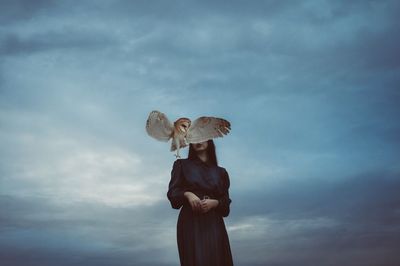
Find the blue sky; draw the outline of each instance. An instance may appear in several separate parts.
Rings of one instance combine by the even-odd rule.
[[[157,142],[145,133],[145,122],[150,111],[161,110],[173,121],[181,117],[195,118],[205,115],[221,117],[231,121],[232,131],[228,136],[215,140],[220,165],[228,170],[231,181],[231,215],[225,219],[236,266],[269,265],[273,266],[340,265],[399,265],[400,259],[396,252],[400,243],[400,136],[400,48],[399,2],[395,1],[104,1],[7,1],[0,1],[0,233],[0,260],[2,265],[179,265],[175,234],[178,211],[172,209],[166,197],[174,157],[166,143]]]

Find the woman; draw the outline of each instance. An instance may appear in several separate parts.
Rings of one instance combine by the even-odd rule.
[[[177,209],[181,208],[178,219],[177,226],[177,241],[181,266],[228,266],[233,265],[232,256],[228,237],[223,218],[229,216],[231,199],[228,191],[230,184],[229,175],[225,169],[218,166],[213,139],[195,144],[190,144],[189,149],[189,154],[187,159],[179,159],[174,162],[167,196],[171,204],[172,208]]]

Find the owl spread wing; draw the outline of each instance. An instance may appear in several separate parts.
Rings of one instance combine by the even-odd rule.
[[[146,130],[149,135],[154,138],[161,141],[168,142],[168,140],[172,137],[173,131],[173,125],[168,119],[165,114],[155,110],[151,112],[150,112],[149,116],[146,122]]]
[[[230,122],[226,120],[221,118],[212,117],[208,117],[202,116],[204,117],[200,117],[193,122],[189,128],[187,133],[186,138],[187,143],[197,143],[201,142],[206,141],[213,138],[222,137],[229,133],[230,128]]]

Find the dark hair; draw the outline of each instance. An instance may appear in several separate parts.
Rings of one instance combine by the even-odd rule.
[[[207,163],[211,165],[218,166],[216,151],[214,143],[212,139],[211,139],[207,141],[208,145],[206,149],[208,159]],[[198,157],[196,152],[194,148],[192,143],[190,143],[189,148],[188,159],[193,160],[197,159]]]

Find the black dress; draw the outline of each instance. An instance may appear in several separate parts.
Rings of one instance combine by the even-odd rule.
[[[174,162],[167,196],[171,204],[172,208],[177,209],[181,208],[178,219],[177,226],[177,239],[180,261],[182,266],[229,266],[233,265],[232,256],[228,237],[223,218],[229,215],[231,201],[228,190],[230,185],[229,175],[225,169],[221,167],[208,165],[198,158],[194,160],[186,159],[179,159]],[[187,191],[193,192],[201,199],[206,195],[213,199],[217,199],[219,202],[218,206],[205,213],[194,212],[184,194]]]

